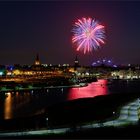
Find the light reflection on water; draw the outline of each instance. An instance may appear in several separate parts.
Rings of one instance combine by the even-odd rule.
[[[121,81],[116,81],[110,84],[107,80],[102,80],[102,79],[95,82],[89,83],[88,86],[76,88],[53,88],[37,90],[25,91],[16,92],[12,92],[7,94],[8,96],[3,99],[2,99],[0,94],[0,118],[7,119],[21,117],[33,115],[42,113],[48,105],[50,105],[68,100],[72,100],[80,98],[92,98],[96,96],[111,94],[122,93],[129,93],[134,91],[136,92],[140,92],[140,90],[139,86],[140,82],[132,81],[127,82]]]
[[[4,106],[4,119],[8,119],[12,118],[12,96],[10,92],[8,92],[4,94],[8,97],[5,99]]]
[[[94,82],[85,87],[75,88],[65,88],[49,89],[41,90],[37,91],[37,90],[14,92],[10,92],[6,95],[8,95],[4,100],[4,119],[8,119],[18,117],[26,116],[35,114],[42,113],[46,106],[52,104],[68,100],[71,100],[81,98],[94,97],[100,95],[104,95],[108,94],[107,81],[105,80],[98,80],[98,82]]]
[[[99,80],[96,82],[90,83],[89,85],[85,87],[75,88],[71,88],[68,94],[68,100],[71,100],[81,98],[93,97],[101,95],[105,95],[108,94],[107,80]]]

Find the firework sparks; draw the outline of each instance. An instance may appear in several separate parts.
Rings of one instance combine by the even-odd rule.
[[[72,30],[72,31],[74,34],[72,37],[72,42],[77,44],[77,49],[76,49],[77,51],[82,50],[84,51],[84,55],[86,52],[91,52],[93,49],[96,50],[102,45],[100,44],[104,44],[105,35],[104,32],[105,34],[104,26],[99,24],[98,22],[91,18],[85,19],[87,18],[83,18],[80,20],[79,18],[77,22],[75,22],[74,27]]]

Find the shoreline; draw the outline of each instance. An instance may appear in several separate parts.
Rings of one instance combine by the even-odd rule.
[[[46,86],[32,87],[25,88],[17,87],[17,89],[13,88],[14,89],[8,89],[6,88],[0,89],[0,92],[9,92],[18,91],[22,91],[27,90],[25,91],[30,90],[44,89],[49,89],[62,88],[76,88],[88,86],[88,83],[80,83],[78,84],[73,85],[61,86]]]

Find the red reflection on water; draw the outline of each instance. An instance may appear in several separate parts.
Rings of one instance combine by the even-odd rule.
[[[107,81],[108,80],[98,80],[97,82],[93,82],[89,84],[89,85],[85,87],[75,88],[71,88],[68,94],[68,100],[71,100],[81,98],[96,97],[94,96],[104,95],[108,94]]]

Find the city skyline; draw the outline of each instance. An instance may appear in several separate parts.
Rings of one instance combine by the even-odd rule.
[[[119,64],[139,64],[140,57],[139,54],[140,49],[139,32],[139,28],[140,21],[139,17],[140,13],[140,2],[124,1],[123,2],[119,1],[114,2],[112,1],[77,1],[41,1],[43,2],[35,1],[29,1],[31,2],[24,1],[20,2],[16,1],[12,2],[0,2],[0,20],[1,18],[0,27],[0,64],[33,64],[35,57],[36,53],[39,53],[40,59],[42,63],[53,64],[62,64],[67,63],[72,65],[77,54],[81,65],[88,65],[92,64],[96,60],[105,58],[110,59]],[[77,19],[83,17],[91,17],[96,19],[100,21],[105,26],[106,34],[106,44],[100,49],[89,54],[84,54],[80,52],[77,53],[74,48],[72,42],[72,34],[71,30],[74,23]]]

